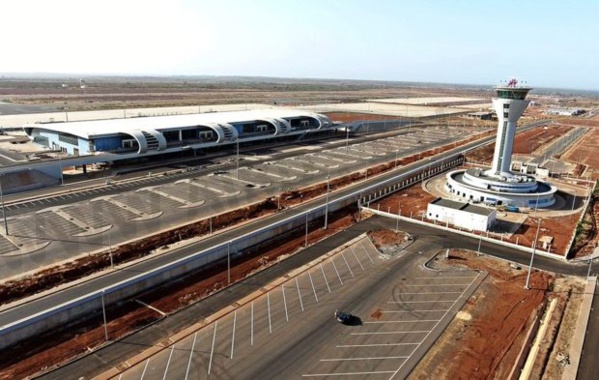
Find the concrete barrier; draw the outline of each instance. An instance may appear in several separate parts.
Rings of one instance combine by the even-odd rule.
[[[207,265],[226,259],[286,232],[293,230],[324,216],[326,208],[331,213],[348,206],[357,204],[360,199],[376,200],[410,185],[415,174],[419,174],[431,167],[438,167],[444,170],[460,164],[464,159],[459,155],[441,160],[427,162],[405,173],[397,175],[365,188],[337,198],[330,197],[328,205],[319,205],[300,214],[292,216],[226,242],[195,253],[152,270],[132,277],[81,297],[55,306],[28,317],[0,327],[0,349],[7,347],[20,341],[60,326],[64,326],[71,321],[99,312],[102,308],[131,298],[143,292],[177,278],[181,277]]]

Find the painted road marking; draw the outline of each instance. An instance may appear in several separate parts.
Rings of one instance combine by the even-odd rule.
[[[163,380],[166,380],[167,378],[167,373],[170,363],[175,347],[175,344],[173,344],[171,348],[171,353],[170,351],[169,357],[167,361],[166,366],[164,373]]]
[[[356,260],[363,271],[365,270],[365,269],[362,264],[360,260],[358,258],[355,252],[352,247],[349,247]]]
[[[403,295],[409,295],[420,294],[424,295],[437,294],[462,294],[462,292],[398,292],[398,294]]]
[[[216,338],[216,334],[217,330],[218,320],[216,320],[214,324],[213,337],[210,355],[208,369],[208,375],[210,375],[214,351]]]
[[[148,358],[145,365],[141,375],[140,380],[143,380],[143,378],[145,374],[149,364],[150,360],[150,358]]]
[[[388,310],[390,311],[379,311],[382,313],[404,313],[423,312],[438,312],[442,311],[444,312],[448,310],[446,309],[413,309],[409,310],[405,310],[395,311]]]
[[[270,292],[268,292],[267,295],[267,305],[268,315],[269,329],[269,333],[272,333],[272,323],[271,316],[270,299]]]
[[[328,293],[331,293],[331,291],[330,287],[328,283],[328,281],[325,274],[322,263],[321,262],[320,267],[321,271],[327,287]]]
[[[334,262],[333,258],[331,256],[331,262],[337,275],[339,280],[341,284],[342,286],[343,284],[343,282],[338,271]]]
[[[352,277],[355,277],[352,270],[351,271],[351,267],[350,267],[348,262],[345,257],[344,252],[341,252],[341,255]]]
[[[317,303],[319,302],[318,299],[315,288],[312,277],[310,272],[308,270],[308,274],[311,284],[315,298],[315,299]]]
[[[363,324],[376,324],[395,323],[409,323],[428,322],[438,322],[439,320],[440,319],[435,319],[433,320],[401,320],[381,321],[377,321],[363,322]]]
[[[302,312],[303,310],[304,312],[304,307],[302,299],[300,287],[299,286],[298,277],[295,277],[296,286],[299,300]]]
[[[358,336],[363,335],[385,335],[406,334],[426,334],[431,332],[429,330],[425,330],[423,331],[404,331],[384,332],[364,332],[350,333],[350,335]]]
[[[372,258],[366,249],[362,244],[362,241],[360,241],[360,244],[359,244],[362,249],[366,254],[367,256],[370,260],[373,265],[374,263],[374,262]]]
[[[404,286],[413,287],[429,287],[450,286],[466,286],[470,284],[407,284]]]
[[[365,375],[384,374],[392,374],[396,372],[394,371],[371,371],[369,372],[357,372],[335,373],[331,373],[309,374],[304,374],[301,376],[306,377],[318,377],[339,376]]]
[[[286,319],[287,323],[289,321],[288,310],[286,302],[285,292],[284,289],[284,285],[281,285],[282,293],[283,297],[284,305]]]
[[[388,346],[392,346],[413,345],[418,345],[422,342],[417,342],[419,343],[388,343],[368,344],[363,344],[343,345],[338,345],[335,347],[340,348],[346,348],[367,347],[371,347]]]
[[[442,319],[444,318],[451,309],[460,299],[463,295],[479,276],[478,274],[477,276],[473,278],[473,279],[469,285],[462,293],[462,295],[455,300],[450,307],[444,314],[441,318],[426,335],[422,340],[420,344],[413,350],[416,351],[420,346],[437,327]],[[407,361],[407,359],[395,372],[395,374],[391,377],[394,377],[401,369]]]
[[[196,342],[197,336],[197,330],[194,335],[194,339],[193,339],[190,351],[190,357],[189,355],[188,365],[186,370],[185,379],[186,380],[188,379],[192,361],[193,357],[194,350]]]
[[[389,357],[372,357],[350,358],[340,358],[322,359],[319,361],[324,362],[330,362],[349,361],[370,360],[377,360],[398,359],[406,359],[410,357],[408,356],[391,356]]]
[[[237,310],[235,310],[234,315],[232,331],[231,351],[230,358],[233,359],[234,350],[235,338],[236,324],[237,314]]]
[[[393,304],[401,304],[420,303],[433,303],[437,302],[450,303],[454,303],[455,301],[450,300],[446,301],[444,300],[440,301],[433,300],[429,301],[403,301],[399,302],[395,301],[389,301],[386,303]]]

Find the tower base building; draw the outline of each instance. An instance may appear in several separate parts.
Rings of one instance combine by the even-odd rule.
[[[531,88],[519,86],[517,80],[511,79],[506,86],[495,87],[497,97],[492,100],[498,119],[498,129],[492,165],[491,169],[484,171],[480,169],[456,170],[447,174],[445,188],[449,193],[464,201],[477,203],[481,202],[491,205],[510,205],[520,207],[540,208],[552,206],[555,202],[556,187],[525,174],[511,172],[511,159],[515,134],[518,120],[530,102],[525,99]]]

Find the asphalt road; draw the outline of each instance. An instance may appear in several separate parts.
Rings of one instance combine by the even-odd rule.
[[[581,356],[577,377],[578,380],[592,380],[597,379],[597,375],[599,372],[599,363],[596,358],[596,348],[599,347],[599,283],[596,283],[593,298],[591,310],[585,335],[585,339]]]
[[[47,379],[63,379],[74,373],[87,378],[105,371],[121,362],[123,358],[139,353],[180,329],[190,325],[200,319],[208,316],[263,286],[269,282],[329,251],[349,240],[367,231],[383,228],[395,229],[395,221],[376,216],[353,226],[346,231],[338,234],[258,274],[182,311],[170,316],[151,326],[121,341],[117,342],[43,377]],[[435,229],[409,223],[401,222],[400,229],[411,233],[415,240],[414,246],[409,249],[413,253],[419,251],[425,252],[449,248],[464,248],[476,250],[478,246],[478,240],[458,236]],[[535,260],[535,267],[550,271],[567,272],[578,274],[586,274],[585,265],[574,266],[541,257]],[[481,246],[481,252],[521,263],[528,262],[529,256],[522,252],[513,252],[508,249],[483,242]],[[341,307],[354,307],[352,295],[340,303]],[[314,330],[303,329],[305,335],[310,336]],[[310,343],[309,337],[304,337],[305,345]],[[366,293],[355,297],[368,297]]]

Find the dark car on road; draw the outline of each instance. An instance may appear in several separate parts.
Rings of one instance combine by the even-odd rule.
[[[357,318],[350,313],[336,310],[334,314],[335,319],[340,323],[345,324],[353,324],[356,319]]]

